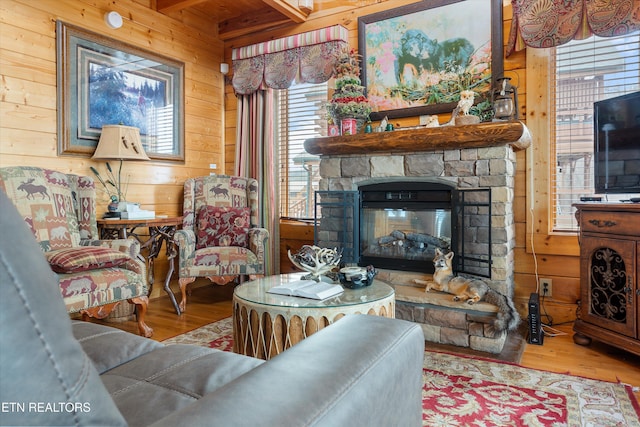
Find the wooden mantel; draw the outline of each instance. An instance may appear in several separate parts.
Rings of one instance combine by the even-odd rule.
[[[372,133],[307,139],[303,145],[309,154],[328,155],[365,154],[376,152],[410,152],[433,151],[449,149],[476,148],[496,146],[510,144],[514,150],[526,149],[531,143],[531,137],[528,130],[524,124],[518,121],[508,122],[491,122],[469,125],[411,129]]]

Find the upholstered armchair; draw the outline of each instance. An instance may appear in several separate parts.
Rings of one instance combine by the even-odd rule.
[[[139,333],[147,337],[152,336],[153,330],[144,323],[148,304],[148,289],[145,263],[139,258],[140,244],[133,239],[99,240],[96,221],[95,185],[91,177],[67,174],[42,168],[21,166],[0,168],[0,187],[8,196],[32,231],[52,269],[57,275],[61,293],[68,313],[80,313],[85,321],[88,317],[105,318],[120,303],[125,300],[136,306]]]
[[[216,175],[188,179],[184,184],[183,227],[175,233],[175,240],[179,247],[179,284],[182,295],[180,310],[185,312],[187,297],[187,287],[198,277],[205,277],[219,285],[223,285],[237,278],[240,283],[247,278],[254,279],[265,274],[265,246],[269,235],[266,229],[258,227],[258,183],[255,179],[222,175]]]

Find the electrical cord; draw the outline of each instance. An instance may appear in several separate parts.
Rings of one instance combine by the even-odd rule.
[[[553,317],[547,313],[544,303],[545,301],[545,295],[541,295],[540,304],[541,311],[544,313],[541,315],[547,319],[547,323],[541,321],[541,329],[544,335],[550,337],[567,335],[567,333],[558,330],[552,327],[553,323]],[[535,250],[534,235],[535,228],[534,227],[535,219],[533,202],[531,202],[530,212],[531,218],[530,243],[532,255],[534,262],[534,270],[536,285],[536,293],[540,294],[540,282],[539,277],[537,255]],[[534,195],[533,178],[531,178],[531,195]]]
[[[541,328],[545,336],[549,337],[562,336],[569,335],[565,332],[564,332],[543,324]]]
[[[543,295],[540,301],[540,308],[543,313],[541,317],[546,318],[548,322],[541,322],[541,329],[545,336],[550,337],[559,336],[563,336],[568,335],[567,333],[559,330],[552,327],[553,323],[553,317],[547,313],[544,303],[545,301],[545,296]],[[571,322],[565,322],[568,323],[573,323]]]
[[[540,300],[540,306],[542,313],[541,317],[543,318],[546,317],[548,326],[552,326],[553,324],[553,320],[552,316],[547,313],[544,303],[546,298],[545,298],[544,294]],[[543,326],[546,322],[542,322]]]

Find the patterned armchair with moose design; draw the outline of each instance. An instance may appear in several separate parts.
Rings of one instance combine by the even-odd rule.
[[[179,283],[182,295],[180,310],[185,312],[187,296],[187,286],[198,277],[205,277],[217,284],[223,285],[237,278],[241,282],[248,277],[253,279],[265,274],[265,247],[269,234],[267,230],[259,227],[258,194],[258,183],[255,179],[222,175],[216,175],[188,179],[184,185],[183,226],[175,235],[176,242],[179,246]]]
[[[52,269],[58,275],[60,291],[69,313],[81,313],[84,319],[88,317],[104,318],[121,302],[126,300],[137,307],[137,317],[140,334],[150,338],[153,332],[144,320],[148,304],[148,289],[145,263],[139,259],[140,244],[133,239],[97,240],[95,186],[92,177],[67,174],[47,169],[20,166],[0,168],[0,187],[8,196],[32,231]]]

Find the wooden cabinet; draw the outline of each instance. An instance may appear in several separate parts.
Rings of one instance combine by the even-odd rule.
[[[585,346],[595,339],[640,355],[640,286],[638,278],[640,267],[640,204],[620,203],[586,203],[575,205],[577,209],[576,215],[580,228],[580,268],[581,294],[576,321],[574,325],[574,342]]]

